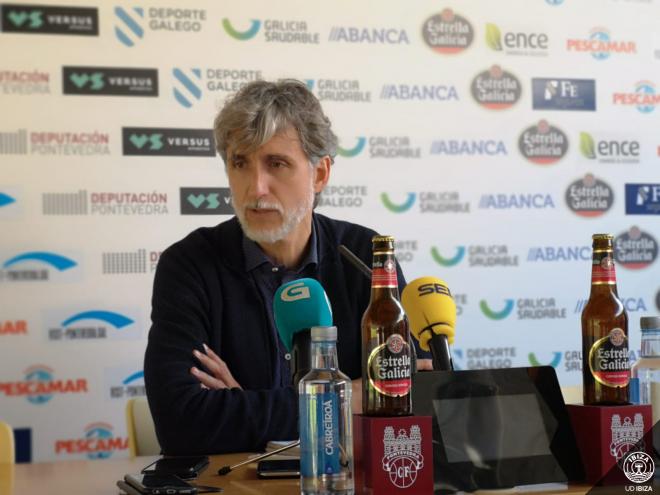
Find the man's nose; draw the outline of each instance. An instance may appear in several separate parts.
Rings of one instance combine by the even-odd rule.
[[[267,195],[269,191],[269,178],[267,174],[261,167],[257,166],[252,169],[250,177],[250,192],[257,198]]]

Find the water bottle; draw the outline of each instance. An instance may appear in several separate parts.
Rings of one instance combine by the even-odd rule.
[[[312,327],[311,332],[311,342],[312,370],[302,378],[299,384],[299,407],[301,463],[301,495],[318,495],[333,494],[354,495],[351,399],[351,380],[339,371],[336,346],[337,334],[337,327]]]
[[[660,417],[660,317],[641,317],[640,321],[641,333],[641,356],[631,369],[631,402],[639,404],[651,404],[653,412],[653,423],[657,422]]]

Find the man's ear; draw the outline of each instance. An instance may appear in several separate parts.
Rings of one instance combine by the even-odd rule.
[[[332,161],[330,157],[326,155],[320,159],[314,167],[314,192],[319,193],[323,190],[327,183],[330,177],[330,172]]]

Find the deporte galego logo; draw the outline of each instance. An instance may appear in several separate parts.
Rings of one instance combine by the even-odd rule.
[[[82,35],[93,36],[98,36],[99,32],[98,13],[98,8],[35,5],[29,4],[1,4],[0,8],[2,12],[2,32],[32,34]]]
[[[122,132],[123,155],[153,156],[202,156],[211,157],[215,156],[213,131],[204,129],[145,128],[141,127],[123,127]]]
[[[63,93],[73,95],[84,95],[135,96],[158,97],[158,69],[141,68],[98,67],[80,66],[63,66]]]

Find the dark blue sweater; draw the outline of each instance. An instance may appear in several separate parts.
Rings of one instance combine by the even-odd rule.
[[[273,368],[278,353],[267,327],[267,315],[254,282],[245,272],[241,243],[242,229],[234,218],[211,228],[200,228],[164,251],[160,258],[155,277],[152,304],[152,322],[144,364],[146,390],[159,441],[164,453],[169,455],[206,454],[262,450],[268,441],[298,438],[297,396],[292,386],[277,388],[273,382]],[[338,356],[340,369],[352,379],[361,377],[361,317],[369,302],[371,282],[338,254],[337,245],[344,244],[370,267],[371,261],[371,239],[375,232],[360,226],[313,214],[319,245],[318,279],[328,294],[333,311],[334,323],[338,328]],[[243,389],[204,390],[189,371],[191,367],[200,365],[192,355],[193,348],[202,351],[202,343],[207,343],[227,364],[231,372]],[[399,286],[406,284],[399,268]]]

